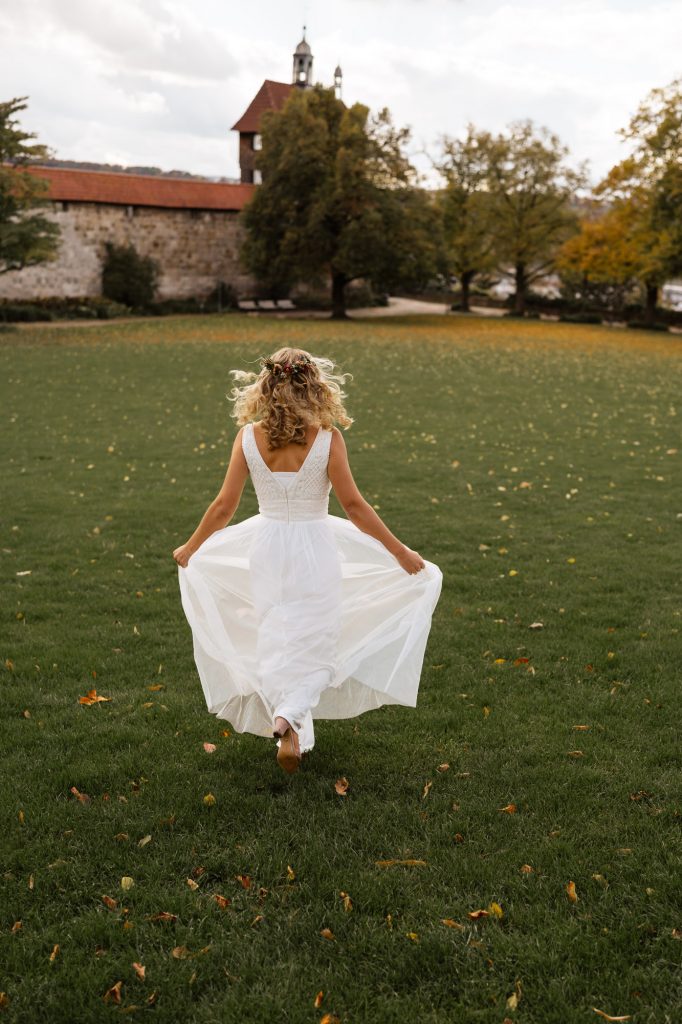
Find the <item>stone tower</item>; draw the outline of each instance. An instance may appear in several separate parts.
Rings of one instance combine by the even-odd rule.
[[[313,57],[309,43],[306,41],[305,36],[306,27],[304,25],[303,32],[303,38],[298,44],[294,52],[293,57],[292,83],[302,88],[310,87],[313,83],[312,78]]]

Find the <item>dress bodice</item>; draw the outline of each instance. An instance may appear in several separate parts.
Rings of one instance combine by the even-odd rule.
[[[268,518],[289,522],[322,519],[328,515],[328,502],[331,485],[327,471],[332,431],[320,427],[301,467],[294,475],[285,480],[279,477],[268,468],[256,444],[253,423],[245,425],[242,435],[242,446],[258,501],[260,514]]]

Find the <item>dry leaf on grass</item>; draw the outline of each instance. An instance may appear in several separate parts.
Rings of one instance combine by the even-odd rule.
[[[612,1016],[601,1010],[594,1007],[592,1007],[593,1011],[601,1017],[607,1021],[612,1022],[617,1022],[626,1021],[631,1019],[631,1015]]]
[[[133,962],[132,966],[139,980],[145,981],[146,968],[138,962]]]
[[[466,931],[466,926],[461,924],[453,919],[447,918],[445,919],[441,919],[441,923],[442,923],[448,927],[456,929],[460,931]]]
[[[320,935],[326,939],[331,941],[335,940],[335,936],[330,928],[325,928],[320,931]]]
[[[571,902],[577,902],[579,898],[576,892],[575,882],[569,881],[565,888],[568,897]]]
[[[335,790],[337,794],[342,796],[346,796],[349,786],[349,781],[344,777],[342,777],[336,781],[335,786]]]
[[[87,794],[79,792],[75,786],[70,787],[70,791],[76,798],[79,802],[86,805],[91,802],[91,798]]]
[[[396,865],[415,866],[425,866],[427,862],[425,860],[413,859],[406,859],[400,860],[395,859],[391,860],[381,860],[375,861],[375,865],[379,867],[388,867]]]
[[[150,921],[154,921],[173,922],[177,921],[177,915],[167,912],[159,912],[155,914],[147,917],[146,919]]]
[[[478,920],[489,916],[489,911],[485,909],[478,909],[467,913],[467,915],[470,919],[474,920]]]
[[[499,811],[507,813],[512,814],[516,813],[517,809],[517,804],[511,803],[503,807],[498,808]]]
[[[321,1006],[324,997],[324,993],[321,989],[316,995],[314,1002],[314,1008],[319,1009]]]
[[[345,912],[350,912],[353,907],[352,898],[346,893],[341,890],[340,895],[343,902]]]
[[[117,1004],[121,1004],[121,989],[123,982],[121,979],[108,989],[102,997],[105,1003],[113,1002]]]
[[[231,904],[231,900],[219,894],[214,894],[213,897],[214,900],[218,905],[221,909],[225,909]]]
[[[217,749],[216,745],[209,742],[204,742],[203,747],[204,751],[208,753],[213,753]]]
[[[424,786],[422,793],[422,799],[425,799],[429,792],[432,786],[432,781],[428,781]]]
[[[113,698],[98,695],[96,689],[92,688],[88,692],[86,696],[79,697],[79,704],[87,706],[103,702],[110,702]]]

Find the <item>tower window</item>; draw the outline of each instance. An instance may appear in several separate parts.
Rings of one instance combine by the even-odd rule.
[[[262,138],[261,134],[257,133],[253,136],[253,149],[259,152],[262,148]]]

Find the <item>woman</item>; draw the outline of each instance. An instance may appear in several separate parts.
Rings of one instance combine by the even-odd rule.
[[[348,718],[388,703],[415,707],[424,651],[442,580],[439,568],[399,541],[359,492],[350,469],[344,439],[335,422],[348,429],[352,422],[343,405],[345,375],[334,372],[333,362],[296,348],[282,348],[262,363],[260,373],[231,372],[243,385],[233,388],[234,415],[240,425],[222,487],[189,540],[175,550],[183,608],[193,633],[195,659],[209,712],[230,722],[236,730],[277,737],[277,763],[291,773],[314,744],[313,718]],[[249,474],[259,502],[259,513],[235,525],[230,525]],[[348,519],[328,514],[328,498],[332,487]]]

